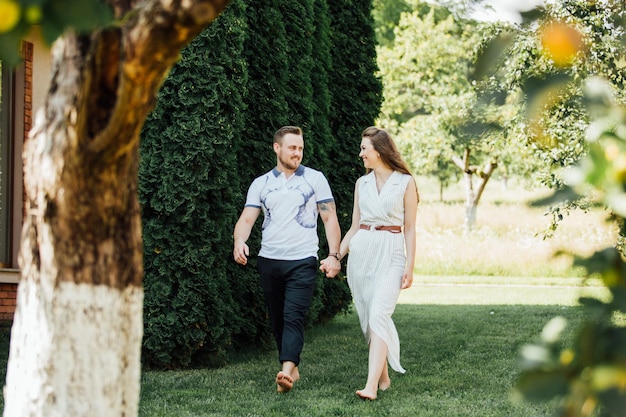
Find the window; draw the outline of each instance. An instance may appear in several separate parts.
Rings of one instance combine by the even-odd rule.
[[[17,273],[21,229],[23,224],[25,201],[22,156],[24,144],[32,125],[33,93],[33,82],[34,44],[27,41],[22,41],[21,48],[22,63],[13,69],[0,61],[0,282],[7,282],[2,280],[4,275]],[[44,65],[42,76],[47,74],[48,67]]]
[[[0,177],[0,267],[6,268],[11,266],[12,253],[11,248],[12,226],[11,222],[12,216],[12,198],[11,200],[13,182],[12,178],[13,174],[12,170],[13,168],[12,159],[13,155],[12,142],[12,124],[13,116],[12,112],[13,78],[13,71],[0,61]]]

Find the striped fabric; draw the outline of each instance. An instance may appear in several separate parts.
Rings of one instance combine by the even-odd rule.
[[[374,332],[384,340],[388,348],[388,363],[396,372],[405,373],[400,363],[400,343],[397,331],[391,317],[400,293],[401,280],[406,261],[404,239],[404,234],[372,229],[368,230],[360,229],[352,238],[350,242],[347,270],[348,282],[359,318],[361,328],[369,344],[370,332]],[[374,172],[359,179],[358,191],[359,195],[359,207],[361,224],[376,225],[403,225],[404,211],[404,196],[410,176],[394,171],[379,194],[376,187]]]

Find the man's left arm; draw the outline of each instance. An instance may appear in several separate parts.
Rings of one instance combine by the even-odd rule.
[[[322,220],[324,224],[329,252],[328,257],[321,262],[322,266],[322,271],[326,272],[327,277],[332,278],[336,276],[342,268],[339,259],[339,250],[341,238],[341,233],[334,201],[328,201],[326,202],[318,203],[318,209]]]

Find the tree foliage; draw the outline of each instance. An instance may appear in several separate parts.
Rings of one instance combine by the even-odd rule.
[[[626,64],[623,60],[621,42],[622,31],[611,16],[613,7],[607,2],[594,3],[581,0],[550,3],[537,27],[536,13],[529,13],[529,22],[519,27],[511,27],[498,33],[489,41],[491,46],[498,44],[506,51],[498,61],[485,61],[496,66],[491,69],[490,88],[504,92],[521,91],[527,104],[523,120],[532,144],[542,162],[541,179],[545,184],[557,188],[563,185],[563,179],[554,172],[560,168],[576,163],[586,152],[585,132],[589,121],[581,82],[596,73],[615,85],[618,98],[623,96],[624,75],[623,69]],[[482,62],[478,67],[485,67]]]
[[[378,60],[384,84],[385,97],[379,121],[394,134],[404,154],[417,174],[436,176],[442,187],[463,176],[466,190],[466,228],[471,229],[474,223],[476,208],[483,190],[498,166],[505,176],[522,175],[532,171],[534,160],[519,124],[521,108],[519,101],[502,99],[502,94],[496,95],[489,101],[479,100],[476,93],[477,85],[470,75],[474,70],[476,55],[484,39],[489,39],[493,30],[491,26],[458,17],[462,12],[451,13],[447,9],[417,2],[413,10],[401,11],[393,39],[378,48]],[[473,185],[477,178],[478,186]]]
[[[545,326],[539,341],[524,347],[521,352],[522,364],[522,373],[515,386],[520,397],[533,401],[544,401],[559,398],[559,417],[585,417],[599,415],[610,417],[626,417],[626,320],[626,265],[624,261],[623,246],[604,248],[588,257],[578,257],[575,264],[586,269],[588,278],[600,278],[611,294],[604,300],[582,297],[579,301],[587,311],[589,317],[578,330],[575,339],[565,346],[560,335],[567,324],[561,317],[556,317]],[[626,214],[625,176],[626,146],[626,106],[615,101],[615,95],[608,82],[593,78],[587,81],[584,93],[590,113],[590,123],[586,129],[589,151],[574,168],[576,174],[570,176],[569,182],[578,192],[585,193],[591,187],[600,202],[607,205],[623,225]]]
[[[526,117],[530,131],[550,168],[558,167],[552,184],[559,189],[552,201],[564,201],[568,206],[583,196],[609,208],[614,218],[623,225],[626,214],[626,178],[623,174],[626,158],[626,106],[623,95],[623,70],[625,17],[621,2],[573,0],[551,4],[539,17],[539,22],[522,29],[520,38],[506,36],[498,38],[491,44],[498,53],[492,55],[506,64],[501,67],[506,78],[518,81],[525,93]],[[534,401],[559,400],[558,416],[583,417],[600,415],[614,417],[626,415],[626,356],[626,324],[623,317],[626,312],[626,276],[622,243],[602,250],[589,257],[578,258],[576,263],[585,268],[589,278],[600,278],[611,294],[607,299],[579,299],[588,313],[588,319],[578,330],[574,341],[565,345],[560,334],[567,324],[560,316],[546,324],[539,341],[524,347],[522,351],[522,373],[516,385],[518,396]],[[516,48],[526,52],[518,63],[527,60],[523,66],[507,65],[507,47]],[[487,57],[484,63],[494,63]]]
[[[55,40],[68,28],[80,33],[85,33],[111,22],[113,18],[113,12],[108,3],[96,0],[82,0],[78,2],[71,0],[1,0],[0,5],[0,60],[4,61],[13,66],[19,62],[19,44],[31,29],[34,24],[40,26],[42,35],[46,43],[50,44]]]

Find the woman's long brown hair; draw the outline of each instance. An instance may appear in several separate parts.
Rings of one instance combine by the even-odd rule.
[[[383,163],[395,171],[405,174],[412,175],[406,163],[401,156],[394,141],[388,133],[384,130],[371,125],[362,132],[362,138],[369,138],[375,150],[379,153]],[[365,173],[368,173],[372,170],[368,168]]]

